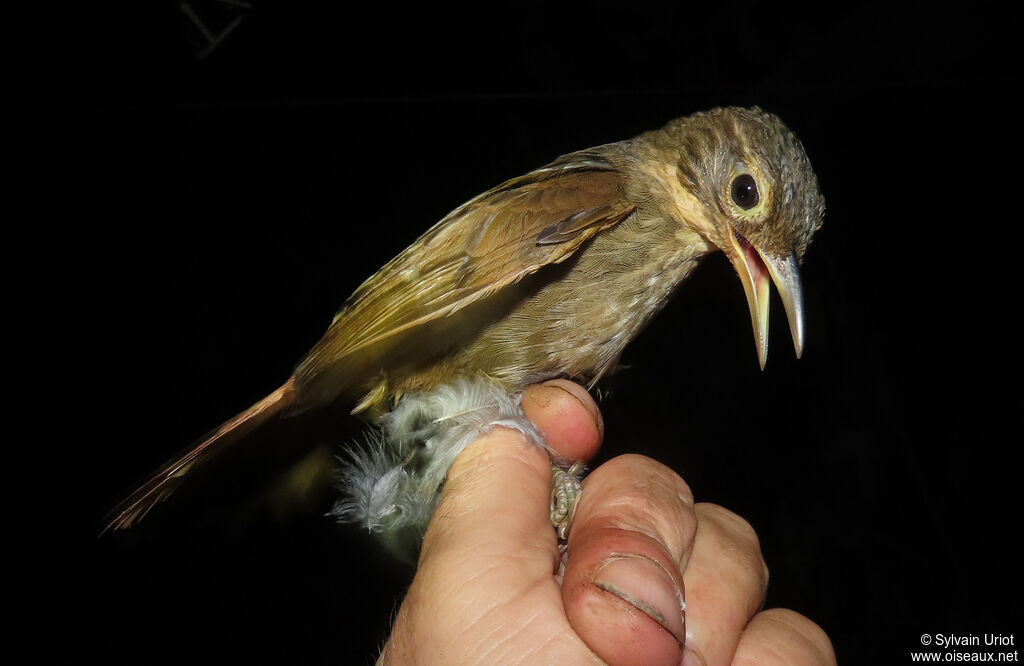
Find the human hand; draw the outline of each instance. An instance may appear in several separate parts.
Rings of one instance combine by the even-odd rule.
[[[728,664],[759,657],[759,664],[835,664],[831,641],[815,623],[791,610],[761,610],[768,577],[755,532],[745,520],[716,504],[694,504],[688,484],[668,468],[644,456],[624,455],[607,462],[588,475],[569,535],[563,575],[559,571],[562,560],[547,514],[550,489],[550,465],[545,455],[516,432],[498,427],[466,448],[451,467],[442,496],[426,533],[415,578],[401,607],[379,663],[495,663]],[[562,379],[529,387],[522,402],[524,412],[543,431],[551,447],[568,459],[591,459],[599,448],[603,426],[597,405],[582,387]]]

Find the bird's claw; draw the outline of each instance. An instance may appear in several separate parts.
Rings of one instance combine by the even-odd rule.
[[[567,471],[552,463],[552,486],[550,504],[550,520],[556,531],[559,541],[564,544],[567,540],[569,528],[582,492],[581,481],[583,471],[583,464],[577,460]]]

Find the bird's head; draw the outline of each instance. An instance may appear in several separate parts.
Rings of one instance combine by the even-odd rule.
[[[661,131],[659,139],[675,149],[668,152],[677,158],[674,170],[673,196],[685,222],[711,245],[724,252],[738,272],[748,301],[760,365],[764,368],[767,354],[770,281],[775,283],[786,310],[797,356],[801,356],[803,344],[803,303],[798,268],[814,232],[821,226],[824,213],[824,200],[807,156],[798,138],[775,116],[756,108],[721,108],[672,121]]]

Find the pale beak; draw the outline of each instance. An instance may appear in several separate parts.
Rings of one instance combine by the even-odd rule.
[[[797,258],[794,254],[774,257],[762,252],[730,227],[728,232],[733,251],[729,256],[740,278],[748,301],[759,362],[762,371],[765,367],[768,345],[768,335],[770,282],[774,282],[786,310],[797,358],[801,357],[803,346],[803,305]]]

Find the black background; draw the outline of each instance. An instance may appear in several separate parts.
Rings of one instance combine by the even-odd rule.
[[[481,191],[574,149],[619,140],[709,106],[757,104],[780,115],[805,142],[828,202],[827,220],[804,260],[807,342],[803,360],[794,360],[780,301],[774,300],[768,369],[758,371],[742,289],[724,257],[712,256],[623,358],[631,367],[607,382],[605,458],[629,451],[650,454],[681,473],[701,500],[724,504],[756,527],[772,575],[766,606],[788,606],[814,619],[830,634],[842,663],[906,663],[924,633],[1020,633],[1018,428],[1022,407],[1014,271],[1019,195],[1012,155],[1013,116],[994,77],[1000,61],[986,53],[998,22],[976,11],[942,12],[928,5],[842,4],[798,9],[757,2],[663,6],[598,3],[555,9],[537,1],[468,9],[252,1],[251,10],[197,0],[189,5],[215,33],[238,15],[243,20],[213,51],[197,59],[204,40],[178,4],[156,13],[125,5],[94,12],[66,7],[44,9],[10,51],[10,103],[20,116],[5,129],[11,165],[7,258],[21,339],[9,348],[16,431],[43,460],[11,473],[28,482],[32,521],[47,533],[28,550],[41,571],[31,586],[49,637],[35,644],[39,655],[121,662],[371,663],[411,574],[379,552],[366,535],[321,518],[331,498],[283,522],[264,515],[230,528],[190,525],[167,508],[133,531],[96,540],[102,514],[140,478],[194,438],[276,387],[326,327],[339,304],[361,281],[452,208]]]

